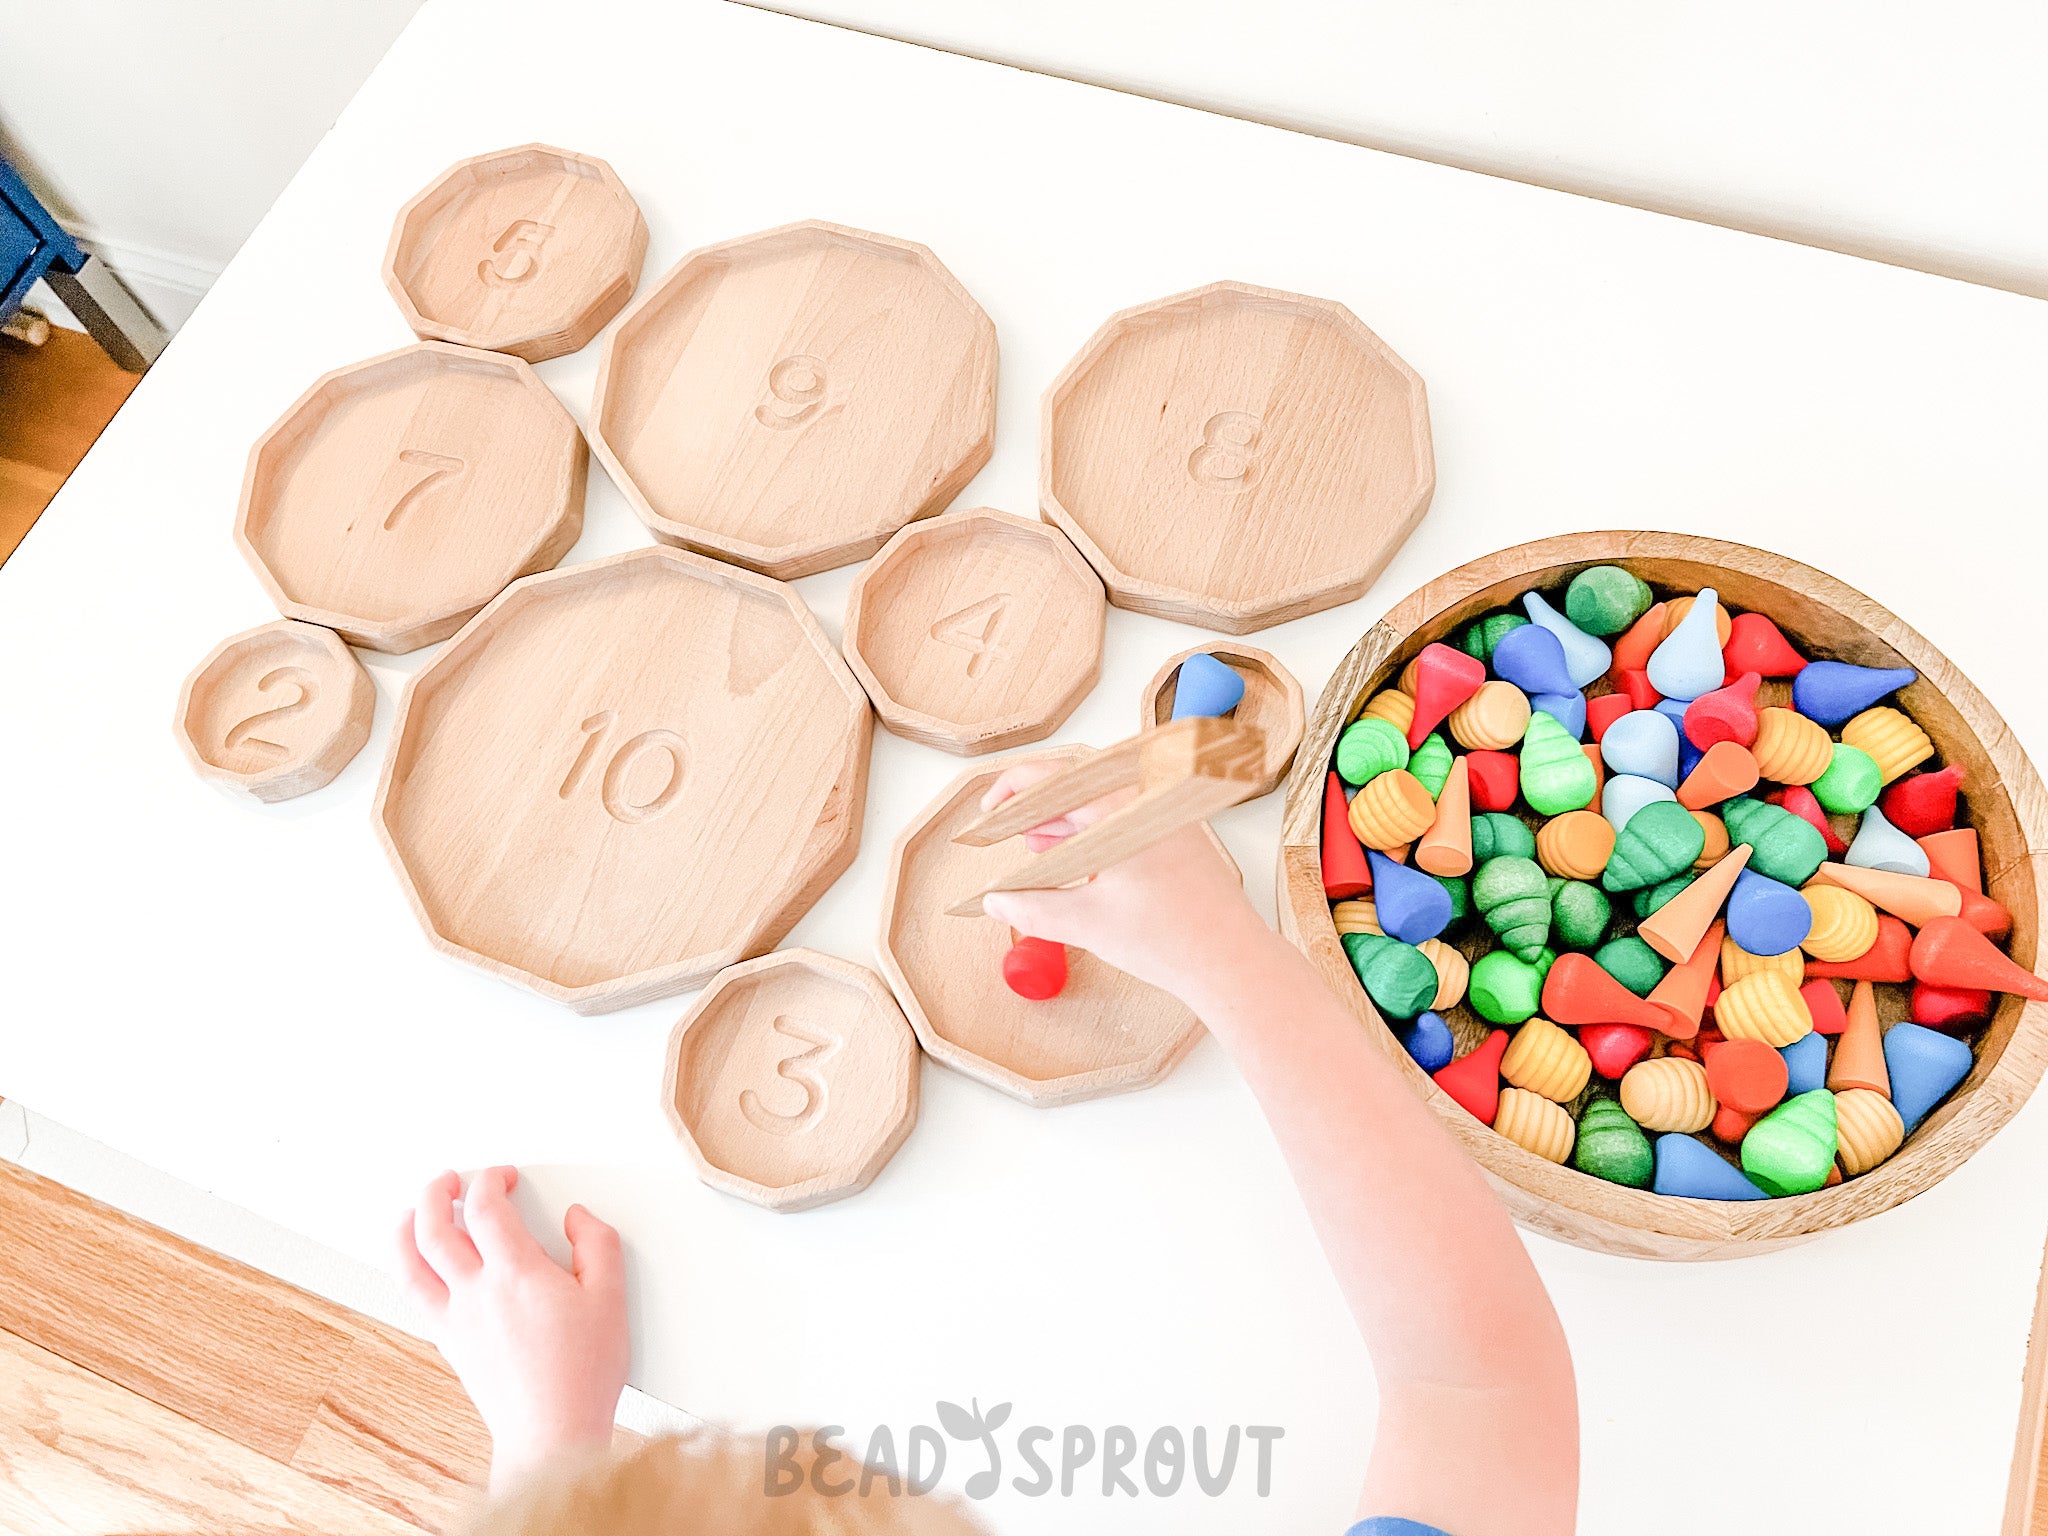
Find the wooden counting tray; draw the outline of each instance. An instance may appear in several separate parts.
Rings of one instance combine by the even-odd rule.
[[[1059,997],[1038,1003],[1009,991],[999,969],[1012,940],[1008,926],[987,917],[949,917],[947,910],[1000,878],[1025,856],[1022,836],[978,848],[954,843],[954,835],[978,818],[980,797],[1001,773],[1018,763],[1073,764],[1092,752],[1074,745],[976,766],[953,781],[902,833],[894,846],[882,904],[878,960],[929,1056],[1029,1104],[1050,1106],[1144,1088],[1164,1078],[1199,1038],[1202,1024],[1181,1002],[1080,950],[1069,950],[1069,981]],[[1220,859],[1230,857],[1209,833]]]
[[[648,228],[634,199],[605,161],[535,143],[457,162],[405,205],[396,219],[383,268],[384,282],[416,335],[505,352],[534,363],[580,349],[627,303],[638,283],[648,242]]]
[[[1147,729],[1169,722],[1175,698],[1178,669],[1189,656],[1206,651],[1245,679],[1245,694],[1230,716],[1259,730],[1267,743],[1257,796],[1275,791],[1291,767],[1306,726],[1304,697],[1300,684],[1276,657],[1261,649],[1240,644],[1197,646],[1168,658],[1146,687],[1140,702],[1140,729]]]
[[[1250,632],[1360,597],[1428,508],[1435,481],[1424,386],[1413,370],[1340,303],[1226,281],[1119,313],[1102,326],[1046,392],[1042,435],[1041,504],[1099,571],[1116,605],[1233,633]]]
[[[368,739],[375,703],[374,684],[344,642],[329,629],[283,619],[229,638],[214,649],[184,681],[177,708],[174,732],[193,769],[214,783],[270,804],[323,788],[351,761]]]
[[[925,246],[825,223],[807,221],[707,247],[689,255],[636,302],[606,342],[589,419],[598,456],[655,536],[787,580],[864,559],[902,525],[942,510],[988,460],[993,444],[997,351],[994,327],[970,295]]]
[[[677,1024],[667,1045],[663,1107],[705,1184],[776,1211],[801,1211],[865,1189],[909,1134],[918,1116],[920,1057],[913,1031],[883,982],[868,969],[810,949],[776,952],[722,971]]]
[[[985,508],[908,525],[858,575],[846,603],[844,653],[886,728],[901,736],[965,756],[1002,750],[1041,739],[1057,728],[1092,688],[1099,674],[1106,604],[1101,583],[1063,534],[1046,523]]]
[[[375,824],[422,925],[436,948],[585,1013],[600,1013],[697,987],[721,967],[770,949],[853,859],[861,833],[871,720],[865,696],[803,603],[785,586],[682,551],[650,547],[529,579],[512,586],[411,680],[400,706],[375,806]]]
[[[553,567],[580,535],[588,455],[574,421],[524,361],[502,355],[428,341],[336,370],[319,379],[252,448],[235,528],[237,542],[282,613],[324,626],[369,649],[402,653],[448,637],[516,577]]]

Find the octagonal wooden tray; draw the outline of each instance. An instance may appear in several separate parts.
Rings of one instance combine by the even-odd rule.
[[[774,1211],[795,1212],[845,1197],[868,1186],[916,1124],[921,1056],[912,1029],[882,980],[864,967],[806,948],[768,954],[721,971],[671,1032],[666,1057],[662,1107],[706,1184]]]
[[[1270,652],[1248,645],[1232,643],[1200,646],[1175,654],[1163,664],[1146,687],[1140,701],[1140,729],[1147,729],[1170,721],[1179,667],[1189,656],[1205,652],[1232,668],[1245,680],[1245,694],[1230,716],[1259,730],[1266,743],[1257,796],[1277,790],[1293,762],[1305,730],[1305,706],[1301,685]]]
[[[1041,739],[1057,728],[1093,687],[1099,674],[1106,604],[1101,583],[1063,534],[1047,523],[982,508],[913,524],[899,531],[858,575],[847,599],[843,643],[848,662],[868,692],[885,727],[897,734],[962,756],[1002,750]]]
[[[572,418],[527,364],[514,357],[429,341],[340,368],[320,378],[255,445],[247,466],[235,530],[236,541],[283,613],[330,628],[368,649],[401,653],[446,638],[515,578],[556,565],[581,533],[587,462],[585,444]]]
[[[1426,511],[1435,485],[1431,437],[1422,379],[1348,309],[1333,301],[1224,281],[1122,312],[1105,323],[1046,391],[1042,437],[1041,506],[1095,566],[1116,605],[1233,633],[1253,631],[1360,597]]]
[[[860,688],[801,600],[788,587],[682,551],[650,547],[515,583],[411,681],[401,702],[376,802],[375,823],[419,919],[436,948],[585,1013],[603,1012],[699,986],[721,967],[770,949],[854,858],[861,828],[872,716]]]
[[[198,774],[228,790],[270,804],[320,789],[340,773],[367,741],[375,705],[375,686],[348,647],[333,631],[292,620],[281,620],[235,635],[214,648],[183,682],[175,719],[175,736]]]
[[[987,461],[992,450],[997,363],[995,329],[976,302],[929,250],[921,245],[825,223],[807,221],[707,247],[686,257],[635,303],[606,342],[590,416],[592,440],[608,471],[655,536],[787,580],[870,556],[903,524],[941,511]]]
[[[1007,926],[988,917],[949,917],[946,910],[1004,875],[1026,852],[1021,836],[979,848],[953,843],[953,836],[978,816],[980,797],[1002,772],[1019,763],[1071,764],[1093,750],[1072,745],[981,764],[958,776],[902,833],[894,846],[882,903],[878,960],[926,1052],[939,1062],[1033,1105],[1055,1105],[1144,1088],[1166,1077],[1203,1031],[1199,1020],[1172,995],[1137,980],[1081,950],[1069,950],[1069,981],[1059,997],[1029,1002],[1008,989],[999,969],[1012,940]],[[1230,857],[1210,832],[1219,859]]]
[[[457,161],[404,206],[395,222],[383,268],[384,281],[409,325],[418,336],[505,352],[534,363],[580,349],[627,303],[639,281],[648,241],[648,229],[637,205],[608,163],[537,143]]]

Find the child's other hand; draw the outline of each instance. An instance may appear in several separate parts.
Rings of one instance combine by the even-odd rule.
[[[434,1180],[399,1226],[396,1243],[396,1273],[409,1299],[428,1316],[431,1338],[467,1389],[493,1437],[492,1483],[497,1487],[560,1450],[582,1444],[608,1445],[630,1357],[622,1255],[618,1233],[579,1205],[569,1207],[563,1226],[574,1256],[570,1270],[555,1263],[525,1226],[508,1198],[519,1177],[516,1169],[498,1166],[474,1175],[464,1196],[460,1177],[451,1170]],[[456,1221],[457,1199],[462,1199],[462,1223]]]
[[[1198,825],[1187,826],[1084,884],[1064,889],[990,893],[984,900],[985,911],[1023,934],[1084,948],[1111,965],[1194,1003],[1203,972],[1231,962],[1244,938],[1264,939],[1269,933],[1245,896],[1241,878]],[[1131,797],[1127,794],[1108,798],[1032,830],[1025,838],[1032,852],[1042,851],[1103,817]],[[1003,773],[982,798],[986,810],[1056,771],[1062,764],[1025,764]]]

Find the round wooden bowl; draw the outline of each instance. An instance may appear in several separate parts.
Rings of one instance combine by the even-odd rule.
[[[1521,1225],[1577,1246],[1625,1256],[1678,1260],[1729,1258],[1786,1246],[1889,1209],[1927,1190],[1980,1148],[2026,1101],[2048,1062],[2048,1006],[2007,994],[1980,1040],[1972,1073],[1887,1162],[1865,1175],[1811,1194],[1752,1202],[1721,1202],[1664,1196],[1619,1186],[1540,1159],[1471,1117],[1415,1065],[1366,999],[1340,945],[1321,885],[1319,839],[1327,769],[1337,735],[1421,648],[1533,588],[1554,588],[1589,564],[1621,563],[1664,592],[1715,587],[1730,606],[1764,612],[1807,653],[1872,666],[1911,666],[1921,675],[1900,700],[1935,743],[1943,762],[1964,764],[1968,818],[1979,832],[1988,892],[2013,912],[2012,958],[2032,969],[2040,957],[2041,888],[2048,875],[2048,794],[2009,728],[1976,688],[1929,642],[1873,600],[1820,571],[1747,546],[1675,534],[1611,531],[1557,537],[1501,551],[1464,565],[1411,594],[1368,631],[1344,660],[1318,700],[1286,791],[1280,870],[1280,923],[1475,1159]]]

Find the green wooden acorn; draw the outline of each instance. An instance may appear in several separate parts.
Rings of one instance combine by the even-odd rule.
[[[1454,756],[1448,744],[1440,733],[1432,732],[1410,757],[1406,767],[1425,787],[1433,798],[1440,797],[1452,769]]]
[[[1790,1098],[1757,1122],[1742,1139],[1740,1154],[1743,1169],[1760,1187],[1773,1196],[1803,1194],[1824,1187],[1837,1150],[1838,1122],[1834,1095],[1826,1089],[1816,1089]]]
[[[1612,914],[1612,905],[1607,895],[1597,886],[1585,881],[1556,879],[1552,881],[1551,897],[1552,923],[1559,946],[1576,949],[1590,949],[1599,943]]]
[[[1801,817],[1777,805],[1743,795],[1725,802],[1720,811],[1733,844],[1747,844],[1753,850],[1746,868],[1796,888],[1811,878],[1827,857],[1827,843],[1819,829]]]
[[[1428,956],[1415,947],[1385,935],[1362,933],[1343,934],[1340,939],[1354,970],[1372,1002],[1384,1015],[1403,1020],[1412,1019],[1428,1008],[1439,987],[1438,973]]]
[[[1565,601],[1565,614],[1575,626],[1593,636],[1607,636],[1627,630],[1654,602],[1650,587],[1632,572],[1615,565],[1599,565],[1579,572],[1568,585]]]
[[[1526,961],[1501,948],[1484,954],[1471,968],[1466,997],[1474,1011],[1493,1024],[1513,1025],[1523,1022],[1538,1012],[1543,982],[1549,969],[1545,957],[1554,958],[1548,950],[1542,951],[1534,962]]]
[[[1654,1152],[1648,1137],[1615,1100],[1602,1098],[1588,1101],[1580,1117],[1573,1163],[1580,1171],[1627,1187],[1641,1188],[1649,1186],[1654,1172]]]
[[[1473,856],[1476,864],[1482,864],[1492,858],[1506,856],[1533,860],[1536,852],[1535,836],[1518,817],[1503,812],[1489,812],[1472,817]]]
[[[1551,915],[1547,876],[1531,858],[1498,855],[1482,864],[1473,877],[1473,902],[1507,950],[1524,961],[1533,961],[1548,943]]]
[[[1615,894],[1662,882],[1687,869],[1698,859],[1705,846],[1705,828],[1692,812],[1673,799],[1649,803],[1630,818],[1620,834],[1601,881],[1605,889]]]
[[[1552,716],[1540,710],[1532,714],[1521,745],[1519,764],[1519,782],[1522,795],[1531,807],[1543,815],[1558,815],[1590,805],[1598,789],[1597,773],[1580,743]]]
[[[1463,632],[1461,643],[1467,654],[1490,664],[1494,648],[1505,634],[1530,622],[1523,614],[1506,611],[1499,611],[1474,620]]]

